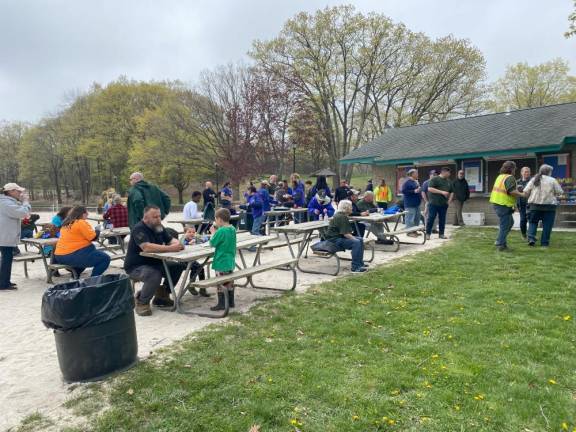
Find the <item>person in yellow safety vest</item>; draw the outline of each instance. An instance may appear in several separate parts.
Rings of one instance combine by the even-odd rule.
[[[495,245],[499,251],[509,251],[507,244],[507,236],[513,225],[513,214],[517,197],[524,197],[523,193],[518,191],[516,180],[514,176],[516,169],[516,164],[512,161],[505,161],[501,167],[499,176],[496,179],[490,197],[490,201],[493,205],[495,212],[499,219],[499,229],[497,238]]]
[[[387,209],[389,203],[392,201],[393,197],[392,191],[390,187],[388,187],[384,179],[382,179],[380,185],[375,188],[374,193],[376,203],[379,208]]]

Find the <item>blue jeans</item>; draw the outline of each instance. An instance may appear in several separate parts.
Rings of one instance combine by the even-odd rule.
[[[86,268],[93,267],[91,276],[98,276],[104,273],[110,265],[110,256],[103,252],[96,250],[95,246],[91,244],[88,246],[70,254],[64,255],[54,255],[54,262],[57,264],[63,264],[74,268],[79,276]]]
[[[426,231],[427,235],[431,235],[434,222],[438,215],[438,225],[439,235],[444,235],[446,219],[446,217],[448,206],[437,206],[429,203],[428,214],[428,218],[426,224]]]
[[[539,210],[530,210],[529,217],[528,240],[531,242],[536,242],[536,234],[538,226],[539,221],[542,221],[542,232],[540,242],[542,246],[548,246],[550,241],[551,234],[554,223],[556,211],[554,210],[549,210],[545,211]]]
[[[420,207],[406,207],[405,210],[407,213],[405,217],[405,220],[406,228],[409,228],[418,226],[420,222]]]
[[[262,224],[264,220],[265,216],[263,213],[261,216],[255,217],[254,216],[253,221],[251,233],[253,235],[261,235],[261,232],[260,232]]]
[[[1,259],[0,266],[0,289],[7,288],[10,286],[11,272],[13,259],[14,247],[12,246],[0,246]]]
[[[363,258],[363,243],[362,239],[358,238],[351,239],[342,237],[337,239],[330,239],[331,242],[337,245],[337,247],[343,250],[352,250],[352,270],[356,270],[364,265]]]
[[[497,238],[496,242],[496,246],[507,246],[506,238],[512,227],[514,222],[513,219],[513,207],[504,206],[496,204],[493,205],[496,214],[499,219],[499,229]]]

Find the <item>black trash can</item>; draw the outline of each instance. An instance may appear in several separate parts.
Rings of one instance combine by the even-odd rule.
[[[66,382],[99,380],[113,373],[127,369],[137,363],[137,340],[133,308],[135,304],[131,285],[127,275],[112,274],[79,280],[53,286],[46,291],[42,300],[42,321],[45,326],[54,329],[59,366]]]

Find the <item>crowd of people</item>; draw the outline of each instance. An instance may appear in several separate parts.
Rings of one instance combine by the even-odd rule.
[[[198,240],[197,234],[204,234],[217,251],[212,267],[222,275],[234,270],[236,232],[230,218],[236,211],[231,184],[226,182],[220,191],[215,191],[212,182],[206,182],[203,191],[192,191],[191,199],[184,207],[184,220],[202,220],[197,226],[188,227],[182,240],[161,224],[171,208],[170,197],[157,186],[146,181],[142,173],[136,172],[129,177],[130,185],[126,205],[120,195],[111,192],[103,208],[104,227],[93,228],[87,221],[88,211],[82,206],[62,207],[37,235],[44,238],[59,237],[55,247],[47,246],[43,251],[51,256],[52,262],[72,268],[79,276],[87,267],[92,269],[91,276],[102,275],[109,268],[110,256],[94,246],[102,228],[130,227],[131,234],[123,267],[132,279],[144,282],[137,296],[136,313],[145,316],[151,314],[150,302],[159,307],[172,307],[166,271],[160,261],[142,256],[141,252],[175,252]],[[440,171],[432,170],[427,180],[420,184],[417,169],[410,169],[400,187],[401,201],[395,201],[392,189],[383,178],[376,187],[369,181],[362,196],[343,179],[332,193],[324,176],[318,176],[315,183],[302,181],[296,172],[287,180],[280,180],[274,175],[257,186],[251,183],[244,195],[245,203],[238,207],[246,211],[247,229],[254,235],[262,235],[267,211],[278,207],[307,209],[293,214],[294,224],[308,220],[330,220],[323,237],[339,250],[352,250],[352,272],[364,272],[367,267],[363,260],[363,241],[366,225],[350,223],[350,216],[368,215],[373,212],[404,210],[406,227],[411,228],[424,223],[426,237],[436,233],[444,240],[448,206],[454,205],[454,225],[464,225],[462,212],[466,201],[470,198],[470,190],[462,169],[452,181],[450,168],[444,167]],[[533,178],[528,167],[522,167],[520,179],[514,177],[516,166],[514,162],[508,161],[503,164],[490,196],[490,201],[500,222],[496,244],[499,251],[508,251],[507,237],[513,225],[512,215],[516,208],[520,214],[520,231],[529,246],[535,246],[538,224],[542,223],[541,247],[549,244],[561,187],[552,176],[552,166],[543,164]],[[35,235],[35,220],[26,190],[15,183],[9,183],[3,186],[0,196],[0,251],[0,290],[14,290],[18,288],[11,280],[12,261],[21,239]],[[234,293],[232,287],[223,287],[218,292],[218,302],[212,310],[222,310],[227,295],[230,307],[234,307]],[[181,265],[169,265],[170,276],[174,282],[179,279],[184,269]],[[196,263],[192,275],[204,278],[203,267]],[[385,241],[385,233],[372,226],[379,241]],[[208,296],[207,292],[190,289],[191,293]],[[408,236],[420,236],[419,231],[408,231]]]

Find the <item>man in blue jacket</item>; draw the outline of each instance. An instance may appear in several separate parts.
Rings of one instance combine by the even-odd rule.
[[[402,186],[401,191],[404,197],[404,208],[407,213],[405,217],[406,228],[410,228],[418,226],[420,221],[420,210],[421,198],[420,191],[421,193],[420,185],[418,181],[418,173],[417,169],[412,169],[408,171],[408,177]],[[409,236],[416,237],[421,234],[417,232],[406,233]]]

